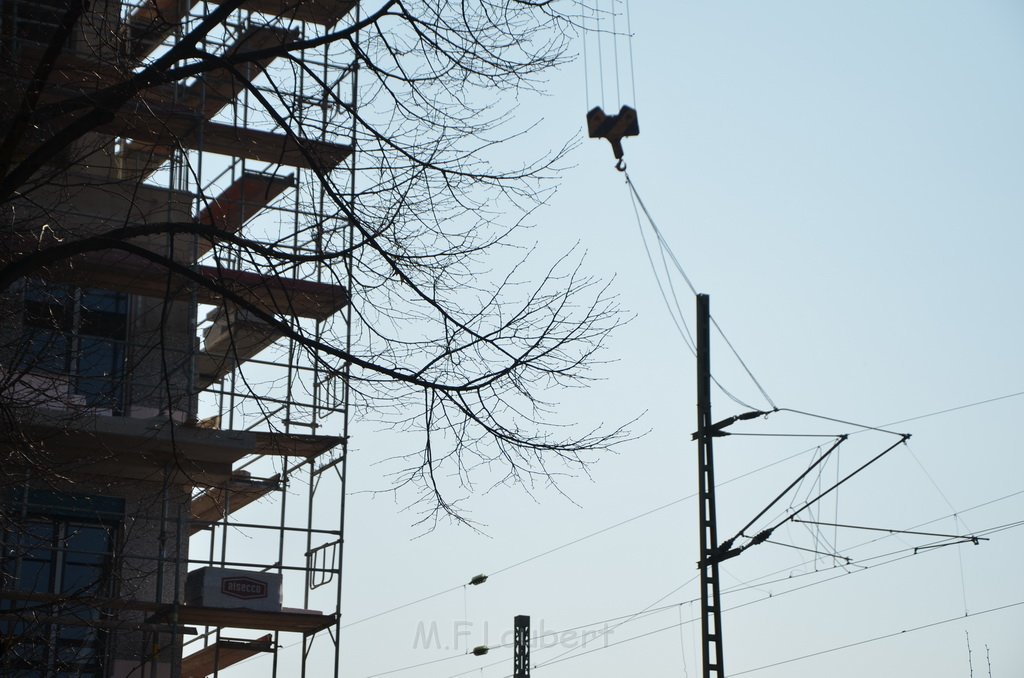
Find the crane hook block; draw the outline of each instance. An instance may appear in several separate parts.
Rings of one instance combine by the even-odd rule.
[[[606,115],[600,107],[593,108],[587,114],[588,133],[590,138],[606,138],[611,144],[615,158],[621,160],[623,153],[621,142],[622,137],[637,136],[639,132],[636,109],[623,105],[617,115]]]

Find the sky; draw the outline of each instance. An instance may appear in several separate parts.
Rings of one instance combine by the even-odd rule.
[[[483,488],[467,505],[479,529],[444,524],[426,534],[404,498],[371,493],[384,485],[391,434],[359,423],[353,430],[344,572],[342,674],[356,678],[501,677],[512,674],[507,633],[516,614],[528,614],[543,636],[533,646],[534,675],[561,678],[608,675],[699,676],[697,533],[694,359],[658,288],[672,281],[684,319],[693,327],[693,297],[678,271],[652,270],[640,233],[653,245],[650,223],[636,217],[629,191],[605,141],[585,139],[584,116],[589,106],[635,105],[642,134],[625,142],[629,178],[696,290],[709,294],[713,317],[775,405],[842,421],[784,411],[733,427],[736,432],[813,436],[732,436],[716,441],[719,531],[731,536],[804,469],[836,434],[858,432],[797,493],[806,498],[900,439],[862,427],[879,426],[912,436],[804,516],[821,522],[970,535],[1024,519],[1024,462],[1017,433],[1024,400],[1024,364],[1021,360],[1024,218],[1024,4],[1016,1],[838,1],[828,2],[635,2],[628,8],[633,40],[619,43],[620,94],[611,75],[615,59],[605,41],[603,100],[593,38],[587,56],[553,74],[545,98],[523,98],[520,116],[542,123],[514,152],[541,153],[577,137],[554,197],[533,217],[538,269],[573,245],[586,252],[585,269],[606,278],[633,319],[610,338],[591,389],[554,394],[562,421],[613,425],[640,416],[635,439],[599,459],[588,476],[561,479],[560,489]],[[1012,676],[1024,671],[1021,526],[991,533],[989,541],[917,550],[935,538],[789,523],[773,539],[722,565],[726,675],[778,676],[971,675]],[[712,344],[712,372],[731,394],[758,409],[772,408],[717,333]],[[716,420],[748,410],[716,389],[712,400]],[[478,644],[496,647],[482,657],[466,653]],[[490,575],[481,586],[465,585],[476,574]]]

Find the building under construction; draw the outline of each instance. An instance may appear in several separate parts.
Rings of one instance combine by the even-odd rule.
[[[7,676],[172,677],[216,675],[241,661],[262,676],[337,675],[349,389],[344,361],[326,362],[308,347],[327,335],[344,337],[350,323],[345,266],[329,255],[352,243],[343,193],[354,180],[350,115],[355,91],[352,44],[316,39],[357,18],[356,0],[250,0],[216,4],[186,0],[0,0],[3,64],[2,171],[24,175],[4,202],[0,263],[5,267],[0,309],[0,441],[3,456],[0,674]]]

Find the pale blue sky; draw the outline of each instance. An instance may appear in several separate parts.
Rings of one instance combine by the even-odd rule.
[[[630,8],[641,136],[625,142],[630,175],[697,288],[711,295],[712,313],[777,404],[869,424],[880,424],[1024,390],[1021,256],[1024,244],[1024,7],[1020,1],[829,2],[634,2]],[[469,506],[488,534],[447,526],[423,537],[397,501],[357,493],[350,499],[343,611],[347,623],[450,588],[691,494],[696,488],[694,361],[665,311],[639,237],[628,195],[605,141],[582,140],[562,178],[562,189],[535,218],[542,262],[579,241],[590,271],[615,277],[614,288],[636,318],[609,342],[602,382],[589,392],[557,394],[566,421],[614,423],[646,411],[639,429],[651,432],[595,465],[592,476],[562,483],[572,501],[539,487],[533,497],[506,487],[478,495]],[[495,576],[483,586],[455,590],[343,631],[343,673],[358,678],[455,655],[478,643],[494,643],[520,613],[553,632],[639,611],[696,575],[696,504],[691,499]],[[1020,527],[977,546],[948,547],[784,595],[789,588],[844,572],[840,569],[768,584],[726,596],[724,628],[728,675],[968,613],[1024,601]],[[1018,432],[1024,396],[897,426],[914,438],[849,484],[824,520],[903,528],[959,512],[924,529],[936,531],[979,531],[1023,518],[1024,494],[972,511],[974,506],[1024,489],[1024,470]],[[970,630],[976,675],[984,676],[987,644],[995,677],[1024,671],[1023,606],[752,673],[757,676],[968,676],[965,630]],[[606,649],[536,670],[537,677],[698,675],[697,623],[658,632],[700,612],[692,582],[656,605],[680,605],[614,628]],[[524,102],[523,119],[544,118],[526,144],[539,152],[581,133],[586,106],[581,61],[555,75],[545,100]],[[722,488],[719,501],[723,535],[736,530],[810,461],[810,453]],[[729,589],[776,571],[796,576],[833,563],[792,549],[763,545],[724,565],[723,583]],[[726,480],[813,446],[808,440],[732,438],[718,445],[719,480]],[[374,464],[404,443],[371,427],[356,428],[350,465],[352,489],[378,488],[388,467]],[[509,650],[461,658],[389,675],[410,678],[464,675],[499,678],[512,672]],[[760,407],[765,404],[721,342],[715,343],[712,368],[725,385]],[[797,417],[779,415],[744,430],[844,432]],[[889,441],[860,435],[841,463],[848,470]],[[901,536],[847,553],[856,560],[923,543]],[[434,624],[448,649],[414,647],[417,629]],[[805,546],[815,543],[808,533],[793,527],[778,539]],[[741,410],[716,391],[715,414],[724,417]],[[871,535],[836,533],[840,553]],[[535,649],[534,664],[543,664],[569,648]],[[608,84],[605,109],[634,101],[616,101]],[[682,307],[692,321],[692,298],[685,293]],[[454,647],[457,627],[471,634]]]

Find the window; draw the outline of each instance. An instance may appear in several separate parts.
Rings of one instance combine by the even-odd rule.
[[[0,595],[0,627],[4,640],[0,648],[0,673],[11,678],[40,678],[52,676],[74,676],[82,678],[99,678],[104,675],[106,633],[97,622],[103,618],[104,611],[96,605],[84,600],[114,596],[113,559],[118,525],[123,516],[123,499],[73,496],[54,492],[28,491],[28,501],[17,508],[23,519],[10,521],[3,531],[2,588]]]
[[[24,369],[69,375],[72,393],[80,395],[87,406],[108,407],[116,413],[123,411],[128,308],[128,296],[121,293],[48,284],[38,281],[30,281],[25,285],[23,328],[23,344],[25,349],[22,361]]]

